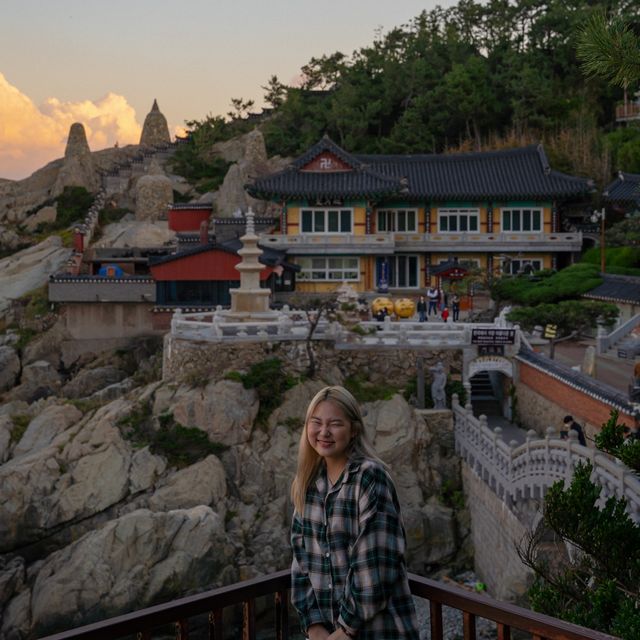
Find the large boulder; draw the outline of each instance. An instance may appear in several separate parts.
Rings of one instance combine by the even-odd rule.
[[[169,476],[162,486],[158,488],[149,501],[149,505],[152,510],[168,510],[188,508],[199,505],[207,505],[215,508],[219,514],[222,508],[220,503],[226,494],[226,481],[225,472],[221,462],[215,455],[210,455],[204,459]]]
[[[37,451],[48,447],[58,435],[80,420],[83,414],[75,407],[71,405],[50,405],[31,420],[25,432],[13,451],[14,457]]]
[[[27,231],[34,232],[41,225],[53,223],[56,221],[57,215],[57,210],[55,206],[45,206],[40,209],[34,214],[28,217],[23,224]]]
[[[94,165],[92,155],[88,144],[84,127],[82,123],[73,123],[70,128],[63,162],[52,190],[52,195],[57,196],[61,194],[66,187],[83,187],[90,192],[96,192],[99,188],[100,181]]]
[[[61,269],[71,255],[71,249],[65,248],[60,237],[56,235],[52,235],[36,245],[22,250],[6,258],[0,259],[0,317],[8,310],[11,301],[18,298],[46,284],[50,274],[55,273]]]
[[[53,395],[60,389],[61,383],[61,377],[55,367],[48,361],[40,360],[23,366],[20,385],[11,390],[10,395],[12,399],[17,399],[26,401],[31,403],[39,399]]]
[[[101,529],[87,534],[76,542],[48,557],[43,564],[33,586],[31,611],[35,633],[39,636],[131,610],[142,608],[160,600],[166,600],[218,583],[225,568],[233,563],[234,553],[225,537],[223,520],[209,507],[200,506],[189,509],[157,514],[147,510],[138,510],[108,523]]]
[[[19,357],[15,349],[10,346],[0,346],[0,392],[7,391],[13,387],[20,373],[21,366]]]
[[[63,524],[82,520],[102,512],[124,499],[130,492],[131,447],[122,438],[116,422],[131,411],[131,403],[118,399],[58,434],[47,447],[14,458],[0,467],[0,552],[12,550],[17,546],[45,537],[54,529]]]
[[[125,373],[116,367],[110,366],[105,366],[82,370],[70,381],[61,389],[61,394],[68,398],[83,398],[91,395],[95,392],[122,381],[127,377]]]
[[[166,176],[157,162],[153,159],[147,175],[141,177],[136,184],[136,220],[141,221],[152,220],[156,220],[166,213],[169,205],[173,203],[173,188],[171,179]]]
[[[176,392],[175,399],[170,408],[176,421],[186,427],[195,427],[207,432],[210,442],[216,442],[229,446],[247,442],[250,437],[253,424],[259,409],[257,393],[254,389],[245,389],[241,383],[229,380],[222,380],[208,385],[201,389],[190,389],[183,387]]]

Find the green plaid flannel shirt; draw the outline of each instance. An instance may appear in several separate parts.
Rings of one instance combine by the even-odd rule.
[[[305,632],[312,624],[321,623],[331,632],[340,624],[363,640],[419,639],[413,600],[409,589],[405,561],[405,535],[395,488],[386,470],[377,462],[367,459],[350,461],[338,482],[329,490],[324,463],[308,488],[303,515],[294,513],[292,528],[292,602],[299,614],[302,627]]]

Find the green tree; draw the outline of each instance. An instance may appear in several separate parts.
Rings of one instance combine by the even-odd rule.
[[[525,330],[531,330],[538,325],[557,325],[559,336],[568,336],[574,333],[579,334],[594,328],[600,323],[609,326],[613,324],[619,313],[617,306],[613,304],[589,300],[566,300],[551,304],[541,304],[529,307],[520,307],[513,310],[507,315],[508,320],[518,324]]]
[[[519,554],[524,563],[534,571],[535,581],[528,594],[532,609],[587,627],[620,636],[626,640],[639,640],[640,633],[640,526],[633,522],[626,511],[626,499],[609,498],[600,508],[601,487],[591,480],[592,468],[590,463],[577,465],[570,484],[566,489],[562,481],[554,483],[545,496],[542,525],[519,545]],[[551,563],[545,559],[543,540],[548,540],[548,530],[553,531],[562,545],[571,545],[573,552],[562,560]]]
[[[232,108],[232,111],[227,112],[227,116],[232,120],[240,120],[246,117],[250,110],[255,104],[254,100],[245,100],[242,98],[232,98],[230,103]]]
[[[265,92],[264,98],[266,103],[270,105],[273,108],[278,108],[283,104],[286,98],[287,87],[279,81],[276,75],[272,75],[269,79],[267,85],[261,87]]]
[[[623,88],[625,105],[627,102],[627,93],[630,87],[635,87],[640,81],[640,38],[633,30],[630,24],[623,16],[615,15],[608,18],[605,12],[601,10],[594,13],[579,33],[577,49],[578,56],[582,62],[585,73],[590,76],[603,78],[612,84]]]

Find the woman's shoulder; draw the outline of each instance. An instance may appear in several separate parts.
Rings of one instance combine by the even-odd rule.
[[[388,484],[393,484],[387,468],[381,461],[373,458],[363,457],[355,462],[358,474],[362,478],[363,482],[371,482]]]

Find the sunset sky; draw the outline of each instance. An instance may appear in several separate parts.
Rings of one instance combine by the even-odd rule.
[[[301,69],[312,57],[339,51],[347,54],[372,42],[377,28],[386,31],[437,5],[451,6],[455,0],[396,0],[387,3],[370,0],[245,0],[238,2],[203,0],[2,0],[0,39],[0,178],[22,179],[51,160],[62,156],[70,124],[83,122],[92,151],[118,144],[137,143],[144,118],[156,97],[173,135],[188,120],[227,113],[232,96],[255,100],[257,109],[262,106],[263,86],[273,73],[284,83],[294,83]]]

